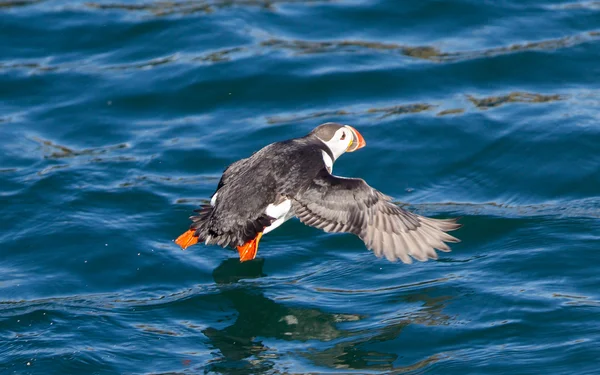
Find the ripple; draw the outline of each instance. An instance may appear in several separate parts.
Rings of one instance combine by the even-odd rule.
[[[600,301],[592,299],[588,296],[570,295],[558,293],[553,293],[551,297],[555,298],[567,300],[563,305],[570,306],[579,306],[600,307]]]
[[[565,100],[567,97],[556,94],[548,95],[520,92],[513,92],[508,94],[500,96],[493,96],[481,98],[477,98],[471,95],[467,96],[470,102],[474,104],[477,108],[485,110],[491,108],[500,106],[509,103],[546,103],[556,101]]]
[[[433,60],[443,54],[434,47],[428,46],[420,46],[412,47],[391,43],[368,41],[349,40],[339,41],[316,41],[296,40],[274,39],[268,39],[260,43],[261,46],[276,49],[285,49],[290,50],[300,55],[307,54],[340,53],[357,53],[366,51],[387,52],[394,52],[413,57],[429,60]]]
[[[24,70],[35,71],[44,73],[45,72],[54,72],[63,69],[63,70],[69,67],[59,66],[50,66],[42,62],[18,62],[6,63],[0,62],[0,70]]]
[[[203,176],[187,177],[176,177],[156,175],[143,175],[141,176],[137,176],[125,182],[120,183],[119,187],[127,188],[137,186],[155,183],[171,185],[190,184],[194,184],[194,185],[208,181],[218,182],[220,177]],[[189,199],[176,200],[176,203],[187,203],[194,200]]]
[[[174,336],[179,336],[182,334],[173,331],[158,327],[156,327],[144,324],[139,324],[135,326],[135,327],[145,332],[151,333],[159,335]]]
[[[275,11],[277,5],[292,4],[296,4],[303,5],[308,4],[332,2],[334,0],[223,0],[197,1],[186,0],[182,1],[161,1],[145,2],[132,4],[113,2],[115,3],[108,3],[88,2],[84,4],[91,9],[108,10],[117,10],[135,12],[145,12],[157,17],[177,15],[210,14],[218,10],[234,7],[257,7],[271,11]]]
[[[493,57],[502,55],[519,53],[529,51],[552,51],[572,47],[580,44],[596,42],[600,39],[600,31],[593,30],[577,34],[554,39],[550,39],[538,41],[484,49],[465,51],[444,52],[433,46],[407,46],[395,43],[351,40],[339,41],[311,41],[299,40],[271,39],[261,42],[261,46],[277,49],[289,50],[299,55],[333,53],[362,53],[366,52],[385,53],[394,53],[417,59],[440,63],[451,63],[476,59]]]
[[[0,9],[3,8],[12,8],[23,7],[43,2],[45,0],[9,0],[5,1],[0,1]]]
[[[422,103],[416,103],[418,104],[401,105],[389,107],[379,108],[372,108],[367,111],[367,113],[383,113],[380,119],[395,115],[410,114],[431,110],[436,107],[433,105]]]
[[[344,109],[319,111],[310,113],[304,113],[288,115],[283,115],[267,116],[265,121],[269,124],[278,124],[303,121],[321,118],[339,117],[356,116],[360,116],[376,114],[382,114],[377,119],[383,119],[391,116],[395,116],[413,114],[429,111],[437,107],[435,104],[419,103],[415,103],[413,104],[405,104],[390,106],[378,107],[374,107],[364,110],[358,110]]]
[[[437,113],[437,117],[438,116],[456,115],[463,114],[465,111],[465,109],[461,108],[453,108],[449,109],[443,110]]]
[[[39,143],[42,147],[44,154],[44,158],[49,159],[54,159],[75,158],[81,156],[93,156],[105,154],[114,151],[130,148],[129,144],[124,143],[99,147],[83,149],[79,150],[58,144],[52,141],[36,137],[32,137],[31,139]]]
[[[142,70],[151,69],[157,66],[163,65],[175,62],[177,61],[177,55],[172,55],[170,56],[162,57],[138,63],[118,65],[114,66],[107,67],[104,69],[113,70]]]
[[[34,71],[38,73],[54,73],[58,71],[72,71],[84,73],[96,73],[125,70],[145,70],[169,64],[178,63],[191,64],[195,63],[210,64],[217,64],[234,60],[244,57],[260,56],[272,50],[288,50],[293,52],[298,56],[316,54],[390,53],[394,53],[420,60],[425,60],[438,63],[453,63],[529,51],[552,51],[571,47],[585,43],[594,43],[600,40],[600,31],[595,30],[560,38],[477,50],[444,52],[432,46],[405,46],[400,44],[383,42],[350,40],[334,41],[317,41],[274,39],[267,39],[252,45],[241,45],[199,54],[180,53],[166,56],[156,57],[128,64],[102,65],[90,64],[87,58],[85,62],[74,61],[66,63],[49,64],[46,57],[41,61],[30,60],[24,61],[0,62],[0,70],[23,70]],[[143,8],[147,5],[139,4],[130,6]],[[110,8],[112,4],[105,4],[102,6]]]
[[[569,2],[561,4],[557,4],[549,5],[550,9],[563,10],[600,10],[600,1],[581,1],[579,2]]]
[[[267,123],[272,124],[279,124],[283,123],[296,122],[327,117],[334,117],[355,115],[358,113],[354,112],[345,110],[332,110],[330,111],[323,111],[315,112],[307,114],[298,114],[286,116],[285,115],[273,116],[268,116],[266,119]]]
[[[317,111],[308,113],[304,112],[287,115],[274,115],[265,117],[268,124],[279,124],[303,121],[322,118],[358,116],[367,116],[375,114],[381,114],[377,119],[384,119],[388,117],[431,112],[437,108],[445,106],[444,102],[436,103],[412,103],[389,106],[375,107],[366,109],[356,108],[337,109]],[[544,94],[525,92],[510,92],[510,93],[492,96],[478,98],[470,94],[465,94],[464,97],[477,109],[482,110],[486,110],[504,105],[518,103],[527,104],[549,103],[568,100],[570,96],[559,94]],[[437,113],[436,116],[457,115],[465,114],[466,108],[451,108]],[[449,104],[455,100],[448,100]]]
[[[196,57],[192,58],[192,61],[198,61],[208,63],[219,63],[229,61],[241,52],[249,51],[249,49],[245,47],[235,47],[216,51]]]
[[[431,213],[443,211],[455,213],[466,216],[469,215],[479,216],[481,215],[503,217],[507,218],[544,216],[549,217],[556,216],[561,217],[584,218],[600,218],[600,199],[596,198],[585,198],[587,199],[573,200],[566,202],[558,202],[522,205],[514,205],[510,204],[493,202],[481,203],[457,202],[433,203],[412,204],[396,201],[395,203],[402,207],[415,209],[426,215]]]
[[[315,291],[320,292],[334,293],[349,294],[362,294],[385,293],[391,291],[407,289],[424,286],[433,285],[441,283],[444,283],[457,278],[456,276],[451,276],[453,277],[448,277],[431,280],[422,281],[420,282],[400,285],[389,287],[377,288],[369,289],[353,290],[334,288],[315,287]]]

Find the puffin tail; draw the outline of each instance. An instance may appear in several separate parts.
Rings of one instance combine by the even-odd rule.
[[[223,247],[228,247],[237,248],[241,262],[254,259],[256,256],[259,242],[265,228],[272,224],[274,219],[265,214],[254,220],[249,220],[243,225],[223,225],[213,215],[214,206],[208,205],[203,205],[198,209],[194,211],[198,213],[190,218],[192,223],[187,231],[180,235],[175,241],[183,250],[198,243],[204,243],[207,245],[217,245]]]
[[[207,232],[206,229],[206,225],[212,213],[213,207],[209,205],[202,205],[200,209],[194,211],[199,213],[198,214],[190,217],[193,223],[190,227],[189,230],[180,235],[174,242],[184,250],[188,247],[203,241],[203,233]]]

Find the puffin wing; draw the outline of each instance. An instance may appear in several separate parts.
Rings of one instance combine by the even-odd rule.
[[[350,232],[360,237],[368,248],[373,250],[377,257],[385,256],[390,261],[400,260],[405,263],[412,263],[411,257],[421,261],[438,258],[435,249],[447,252],[451,249],[443,242],[459,242],[459,240],[444,232],[458,229],[461,225],[456,223],[456,219],[448,219],[444,220],[428,218],[406,211],[391,202],[391,198],[372,188],[363,179],[347,178],[333,176],[323,168],[305,190],[293,197],[292,204],[296,215],[304,224],[318,228],[328,232]]]

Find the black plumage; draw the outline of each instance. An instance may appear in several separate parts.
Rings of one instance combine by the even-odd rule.
[[[442,220],[427,218],[407,211],[392,203],[390,198],[371,187],[362,179],[346,178],[331,175],[324,159],[324,152],[333,161],[336,157],[326,142],[342,125],[329,123],[320,126],[304,137],[271,144],[258,151],[248,158],[233,163],[225,170],[215,192],[218,196],[213,205],[203,205],[192,218],[191,228],[200,241],[210,244],[235,247],[253,239],[276,220],[265,213],[268,206],[290,200],[293,213],[305,224],[330,232],[348,232],[359,236],[378,257],[384,256],[391,261],[399,259],[406,263],[411,263],[411,257],[421,261],[438,258],[435,250],[451,251],[444,242],[459,242],[456,238],[446,233],[461,226],[453,219]],[[352,151],[360,147],[350,144],[347,151]]]
[[[221,246],[239,246],[252,239],[275,219],[264,214],[268,204],[276,204],[295,196],[309,185],[311,176],[316,176],[319,170],[325,167],[322,154],[323,150],[330,153],[325,144],[310,133],[309,136],[271,144],[258,151],[248,158],[240,160],[232,164],[224,171],[215,193],[218,197],[214,207],[207,205],[202,206],[198,215],[190,217],[193,222],[190,228],[195,229],[200,241]]]

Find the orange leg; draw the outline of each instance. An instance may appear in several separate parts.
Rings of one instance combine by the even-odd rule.
[[[258,244],[263,234],[262,232],[259,232],[255,238],[247,242],[244,245],[236,247],[239,253],[240,261],[242,262],[254,259],[256,256],[258,248]]]
[[[188,247],[195,244],[199,242],[198,236],[195,236],[195,230],[191,229],[179,236],[175,241],[176,245],[177,244],[184,250]]]

